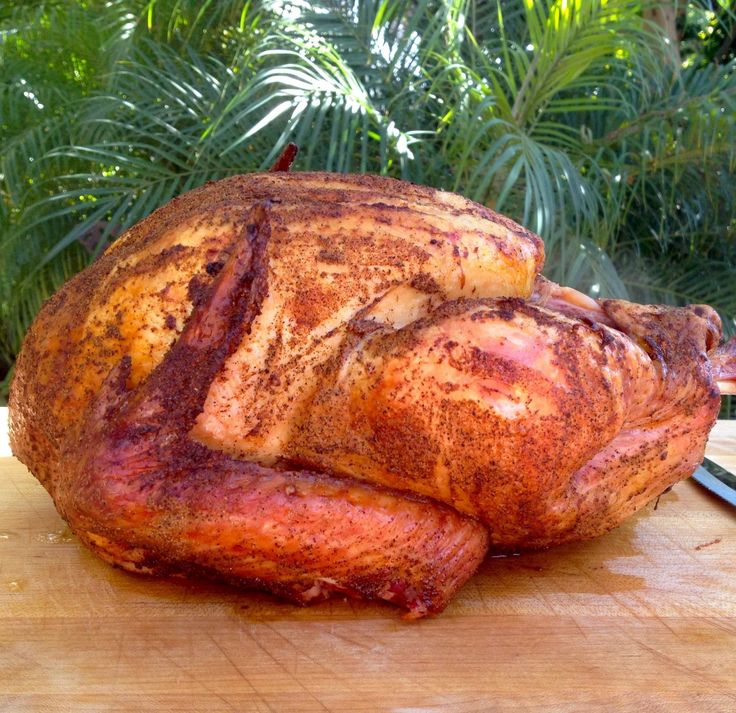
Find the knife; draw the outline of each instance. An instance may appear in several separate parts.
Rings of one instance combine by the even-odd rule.
[[[736,506],[736,476],[721,466],[705,457],[701,466],[698,467],[692,476],[694,480],[707,489],[725,500],[732,505]]]

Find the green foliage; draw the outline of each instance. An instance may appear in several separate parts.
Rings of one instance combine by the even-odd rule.
[[[707,63],[726,64],[736,58],[736,7],[731,0],[695,0],[683,7],[680,16],[679,30],[682,38],[681,43],[686,64],[703,64]]]
[[[664,40],[642,18],[641,3],[619,0],[507,0],[256,2],[172,0],[63,0],[27,4],[0,12],[0,370],[11,366],[26,329],[44,299],[128,227],[177,194],[215,178],[266,168],[288,140],[301,145],[296,168],[383,173],[460,192],[519,220],[546,238],[548,276],[599,296],[629,297],[656,302],[708,302],[720,309],[728,332],[736,327],[736,213],[731,182],[736,153],[736,77],[730,51],[720,52],[735,25],[726,5],[692,1],[683,15],[682,68],[667,60]]]

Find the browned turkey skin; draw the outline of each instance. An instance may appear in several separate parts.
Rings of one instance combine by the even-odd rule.
[[[455,196],[384,179],[297,174],[238,177],[207,186],[172,202],[135,228],[46,304],[26,339],[11,392],[11,439],[14,451],[40,479],[77,535],[103,558],[134,572],[204,575],[267,590],[302,603],[339,595],[381,599],[403,606],[412,617],[440,611],[475,570],[487,551],[539,547],[601,535],[696,467],[719,408],[718,387],[734,377],[733,345],[718,349],[720,322],[710,307],[666,308],[590,299],[537,277],[543,258],[541,241],[510,221]]]

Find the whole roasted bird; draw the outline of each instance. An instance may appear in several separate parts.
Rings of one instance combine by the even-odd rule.
[[[736,344],[718,348],[722,325],[709,306],[677,308],[594,300],[540,278],[544,252],[541,240],[508,219],[456,195],[383,178],[312,173],[268,173],[227,178],[177,198],[125,233],[93,265],[65,285],[42,309],[26,338],[11,389],[11,441],[15,453],[49,490],[59,511],[82,541],[109,562],[139,573],[202,575],[269,591],[302,603],[339,595],[384,599],[405,608],[411,617],[441,611],[491,548],[509,551],[591,538],[612,528],[697,467],[719,408],[719,389],[732,389],[736,373]]]

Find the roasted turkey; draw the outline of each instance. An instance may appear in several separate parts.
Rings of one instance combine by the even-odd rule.
[[[540,278],[544,255],[540,239],[505,217],[453,194],[379,177],[276,172],[227,178],[180,196],[134,227],[45,304],[25,339],[10,392],[12,450],[40,480],[77,536],[104,559],[134,573],[202,575],[268,591],[304,604],[335,595],[383,599],[405,608],[410,617],[441,611],[489,551],[515,551],[595,537],[614,527],[697,467],[719,408],[720,390],[732,389],[736,362],[735,343],[720,347],[721,323],[708,306],[675,308],[593,299]]]

